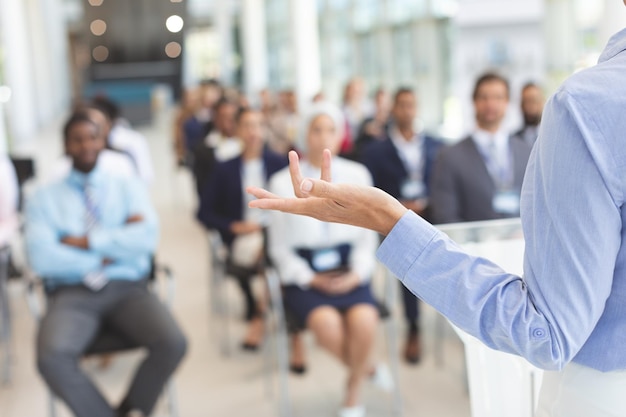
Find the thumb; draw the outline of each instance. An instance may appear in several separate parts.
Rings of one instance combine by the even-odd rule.
[[[307,178],[302,181],[300,185],[300,189],[303,194],[307,196],[317,197],[332,198],[334,191],[334,184],[330,183],[326,181]]]

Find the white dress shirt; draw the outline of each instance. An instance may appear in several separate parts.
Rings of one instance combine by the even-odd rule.
[[[509,134],[502,130],[492,133],[481,129],[477,129],[472,136],[472,138],[476,144],[482,156],[486,166],[491,176],[499,189],[505,189],[511,187],[514,181],[513,174],[513,160],[511,156],[509,142]]]
[[[135,166],[140,178],[149,185],[154,179],[154,171],[150,152],[146,138],[138,132],[120,124],[116,124],[112,129],[109,136],[109,140],[112,147],[123,151],[129,154],[133,160]]]
[[[263,225],[267,225],[269,218],[269,214],[267,211],[256,208],[247,207],[249,202],[255,199],[255,197],[245,191],[249,187],[266,188],[265,179],[265,171],[263,161],[260,157],[253,160],[244,160],[242,164],[242,193],[244,196],[244,220],[254,222]]]
[[[365,229],[341,224],[321,222],[315,219],[276,211],[272,211],[269,229],[269,252],[284,284],[294,284],[306,288],[315,275],[308,262],[297,254],[296,249],[322,249],[344,244],[351,244],[351,250],[348,262],[351,270],[355,272],[363,282],[368,282],[375,268],[375,253],[378,243],[376,233]],[[332,160],[333,172],[333,183],[349,183],[372,186],[371,175],[363,165],[337,157]],[[271,176],[269,187],[270,191],[280,196],[287,197],[294,196],[292,184],[288,167]],[[320,170],[312,166],[306,161],[301,161],[300,166],[305,177],[319,178]]]
[[[394,125],[390,132],[390,139],[396,148],[403,163],[407,171],[413,177],[417,172],[420,177],[422,176],[423,162],[423,139],[421,135],[416,134],[409,140],[406,139]]]
[[[233,137],[226,137],[219,132],[215,130],[209,133],[205,139],[206,146],[214,149],[216,161],[220,162],[227,161],[240,155],[244,149],[240,139]]]
[[[18,185],[15,170],[9,158],[0,154],[0,247],[4,246],[9,243],[11,238],[18,228],[17,203],[18,205]]]

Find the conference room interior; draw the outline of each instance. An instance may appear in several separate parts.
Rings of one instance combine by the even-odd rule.
[[[209,144],[211,131],[223,135],[218,117],[222,101],[233,107],[231,122],[240,128],[248,108],[262,120],[264,146],[284,158],[291,148],[308,157],[301,147],[309,131],[302,127],[312,109],[323,104],[342,111],[340,155],[367,171],[367,141],[385,140],[394,127],[402,94],[409,92],[416,104],[412,127],[417,136],[426,134],[448,149],[475,132],[479,109],[473,96],[478,78],[488,73],[507,80],[507,95],[500,130],[525,142],[529,153],[536,136],[525,140],[524,131],[532,122],[521,107],[525,92],[531,86],[542,104],[569,75],[594,65],[610,36],[625,26],[626,12],[619,0],[222,0],[0,0],[0,155],[11,159],[19,186],[18,228],[0,253],[0,417],[71,416],[69,408],[51,392],[37,368],[37,334],[48,296],[44,277],[38,276],[29,263],[25,233],[29,197],[67,175],[71,166],[63,130],[71,115],[92,110],[105,113],[109,102],[120,112],[108,121],[141,144],[125,151],[156,212],[160,226],[151,288],[177,322],[187,341],[187,352],[159,398],[152,416],[325,416],[344,415],[348,368],[318,343],[314,330],[303,326],[293,331],[293,318],[283,304],[285,286],[272,262],[255,272],[249,282],[260,309],[252,315],[247,294],[230,266],[229,247],[199,216],[206,171],[189,138],[189,121],[195,118],[209,126],[199,134],[197,145]],[[359,400],[370,416],[533,416],[542,372],[520,358],[490,350],[448,322],[431,307],[422,302],[417,322],[420,350],[416,358],[407,352],[413,329],[407,320],[403,289],[391,273],[374,260],[370,283],[378,314],[371,356],[372,369],[361,388]],[[522,274],[523,242],[519,215],[504,215],[473,222],[442,221],[440,228],[467,251],[489,258],[511,272]],[[83,357],[78,364],[112,404],[121,401],[146,350],[130,349]],[[294,371],[294,342],[301,345],[303,372]],[[380,383],[376,373],[381,365],[390,383]],[[253,338],[253,348],[241,346]]]

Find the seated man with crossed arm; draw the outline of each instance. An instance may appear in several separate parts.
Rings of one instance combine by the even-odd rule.
[[[65,178],[39,189],[28,202],[26,216],[26,242],[29,261],[35,272],[44,279],[48,296],[47,311],[41,322],[37,337],[37,362],[40,373],[53,392],[64,401],[77,417],[146,416],[150,414],[164,386],[184,356],[186,349],[186,339],[166,307],[148,290],[146,280],[151,268],[151,257],[157,247],[158,227],[156,214],[150,203],[145,186],[135,180],[106,174],[98,167],[98,155],[105,145],[96,125],[85,113],[76,113],[70,117],[64,128],[65,147],[74,167]],[[111,407],[91,381],[81,370],[77,363],[103,328],[118,334],[130,343],[147,348],[148,354],[136,372],[127,394],[118,408]]]

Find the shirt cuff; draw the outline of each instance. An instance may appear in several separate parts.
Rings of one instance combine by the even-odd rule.
[[[430,224],[417,215],[413,211],[409,210],[399,220],[377,250],[377,258],[398,278],[403,281],[407,272],[428,246],[439,232]]]

